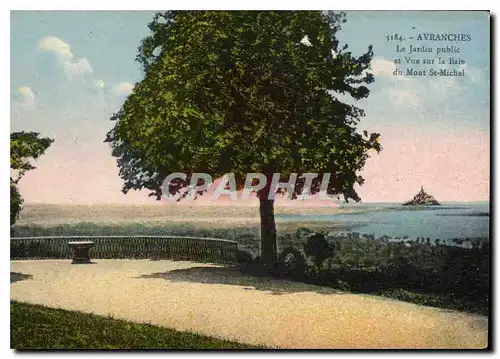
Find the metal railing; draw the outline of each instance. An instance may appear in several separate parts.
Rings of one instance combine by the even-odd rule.
[[[10,246],[10,259],[61,259],[73,257],[73,252],[67,242],[74,241],[91,241],[95,243],[90,251],[91,258],[102,259],[165,259],[193,261],[206,263],[231,264],[236,262],[236,256],[238,249],[236,241],[213,238],[196,237],[135,235],[133,236],[55,236],[33,237],[11,237]]]

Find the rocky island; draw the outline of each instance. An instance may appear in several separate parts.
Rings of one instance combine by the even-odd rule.
[[[412,200],[407,202],[403,203],[404,206],[409,205],[440,205],[440,203],[432,196],[428,194],[424,191],[423,186],[422,185],[420,192],[416,194]]]

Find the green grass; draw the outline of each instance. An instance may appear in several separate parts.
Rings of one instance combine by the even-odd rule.
[[[11,348],[16,349],[259,349],[246,345],[187,332],[181,332],[146,324],[139,324],[88,314],[11,301]]]

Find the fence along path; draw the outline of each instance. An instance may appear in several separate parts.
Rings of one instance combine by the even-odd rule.
[[[228,264],[235,263],[238,249],[237,242],[223,239],[199,237],[136,235],[132,236],[53,236],[31,237],[11,237],[11,259],[52,259],[73,258],[73,252],[67,242],[74,241],[91,241],[95,244],[90,251],[91,258],[102,259],[162,259],[185,260],[206,263]]]

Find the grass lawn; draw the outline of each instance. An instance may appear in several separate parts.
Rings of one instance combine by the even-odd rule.
[[[146,324],[139,324],[88,314],[11,301],[11,349],[18,349],[253,349],[259,348],[233,342],[227,341],[186,332],[182,332]]]

